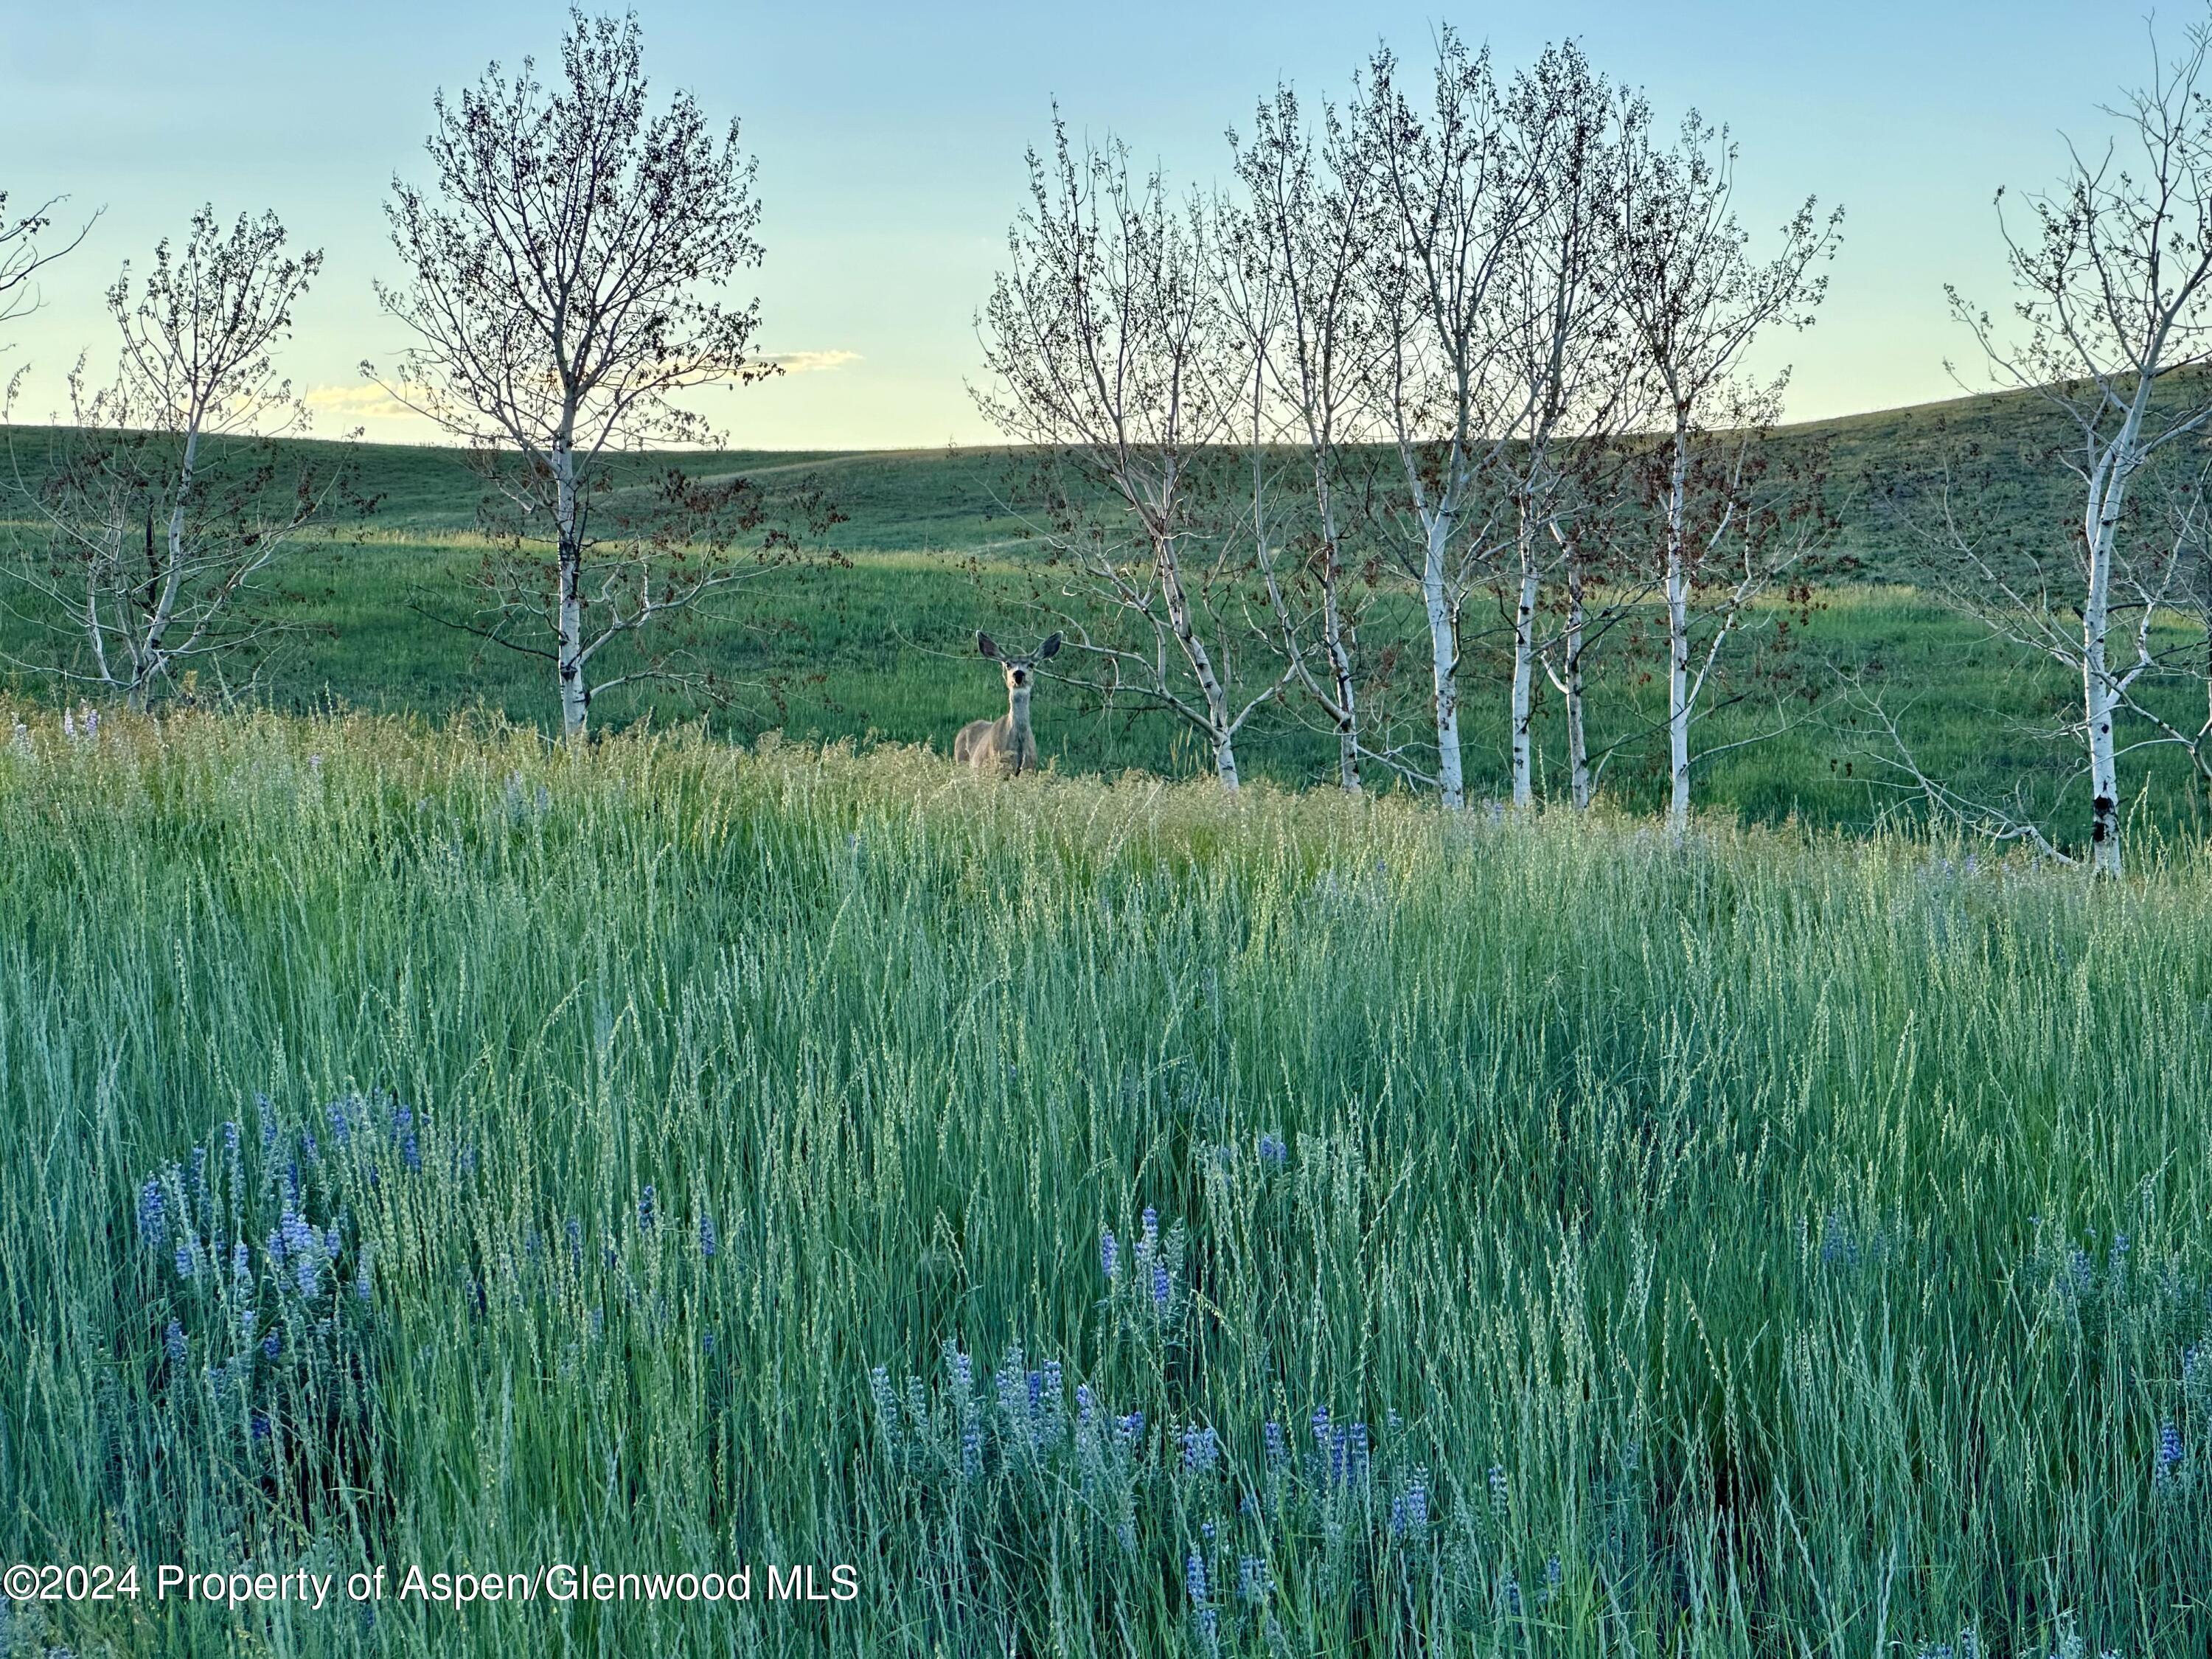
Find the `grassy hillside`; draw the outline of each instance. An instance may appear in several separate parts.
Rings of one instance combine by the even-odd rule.
[[[1893,483],[1948,458],[1985,487],[1995,532],[2055,543],[2069,532],[2066,479],[2048,453],[2063,434],[2040,404],[2014,398],[1968,400],[1790,429],[1779,442],[1824,447],[1844,548],[1863,562],[1858,580],[1831,591],[1795,656],[1782,712],[1765,693],[1723,709],[1699,739],[1723,750],[1699,769],[1701,799],[1753,819],[1866,827],[1912,802],[1833,694],[1838,670],[1880,684],[1925,760],[1971,793],[2062,803],[2065,781],[2038,734],[2076,694],[2061,670],[2025,662],[1898,582],[1900,534],[1878,502]],[[1052,582],[1006,507],[1016,461],[1000,451],[734,453],[685,457],[687,468],[712,477],[740,471],[772,488],[820,483],[844,514],[818,556],[747,586],[689,628],[689,646],[737,695],[712,717],[715,731],[746,742],[775,730],[800,739],[884,739],[946,746],[960,723],[1001,707],[996,675],[971,652],[976,627],[1020,641],[1044,631],[1030,600]],[[277,708],[446,713],[475,707],[541,725],[553,717],[550,672],[543,663],[489,646],[451,624],[468,617],[467,576],[484,550],[473,534],[481,486],[453,451],[370,445],[346,451],[378,512],[358,533],[306,548],[282,570],[272,608],[291,629],[254,692]],[[1164,716],[1084,706],[1068,688],[1046,684],[1036,704],[1041,749],[1060,769],[1112,775],[1130,767],[1183,775],[1205,765],[1185,733]],[[1619,803],[1644,809],[1659,799],[1658,686],[1649,644],[1622,642],[1598,667],[1592,709],[1600,746],[1616,746],[1602,781]],[[1470,773],[1478,792],[1505,787],[1500,617],[1470,616],[1466,677]],[[1296,709],[1263,716],[1245,737],[1246,769],[1293,784],[1328,776],[1333,745]],[[2172,756],[2151,750],[2128,783],[2131,796],[2148,777],[2158,823],[2197,827],[2203,801]],[[699,705],[647,690],[610,699],[594,712],[603,727],[687,720]],[[1559,703],[1540,685],[1536,731],[1540,766],[1556,775],[1562,750]],[[1368,634],[1373,642],[1419,632],[1408,604],[1395,592],[1381,600]],[[24,617],[0,614],[0,651],[33,657],[51,650]],[[12,435],[25,476],[35,476],[51,434],[20,428]],[[1389,698],[1412,718],[1425,696],[1417,667],[1405,669]],[[2193,729],[2202,712],[2181,689],[2168,712]],[[0,665],[0,684],[33,696],[37,681]]]
[[[7,1653],[1516,1654],[2072,1653],[2160,1659],[2212,1648],[2212,1100],[2195,1065],[2212,1025],[2212,867],[2191,853],[2113,888],[1926,845],[1719,831],[1682,846],[1612,819],[1452,823],[1410,805],[1066,779],[979,786],[915,753],[767,752],[661,736],[551,753],[533,735],[398,721],[196,718],[0,748],[0,1517],[30,1559],[390,1575],[383,1601],[223,1611],[167,1599],[8,1603]],[[404,1567],[514,1573],[579,1563],[642,1573],[755,1567],[750,1605],[506,1601],[457,1610],[400,1595]],[[768,1565],[854,1568],[850,1603],[769,1602]]]

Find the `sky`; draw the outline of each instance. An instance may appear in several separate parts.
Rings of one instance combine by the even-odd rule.
[[[1489,45],[1508,67],[1572,36],[1612,77],[1644,88],[1664,119],[1695,106],[1738,137],[1741,216],[1764,239],[1808,193],[1846,208],[1844,244],[1819,323],[1768,354],[1792,368],[1789,416],[1808,420],[1956,395],[1946,361],[1972,350],[1946,311],[1947,282],[1994,308],[2006,299],[1993,192],[2050,184],[2064,164],[2062,134],[2095,141],[2106,129],[2099,107],[2142,76],[2149,56],[2142,8],[2124,0],[1552,0],[1543,7],[1329,0],[1121,0],[1108,8],[949,0],[760,4],[738,0],[637,0],[655,87],[689,88],[714,117],[738,116],[759,164],[766,263],[746,286],[763,303],[762,348],[793,367],[772,382],[707,393],[701,410],[740,447],[932,447],[992,440],[967,388],[981,372],[975,324],[1024,187],[1024,148],[1045,141],[1054,100],[1079,131],[1115,132],[1182,183],[1206,185],[1227,173],[1225,133],[1281,78],[1310,99],[1339,95],[1378,41],[1417,62],[1443,24]],[[395,359],[408,337],[377,305],[371,283],[397,274],[380,210],[394,174],[428,182],[422,147],[434,91],[473,82],[489,61],[556,60],[566,7],[499,0],[380,0],[375,6],[222,0],[206,5],[0,0],[0,185],[15,205],[66,193],[64,216],[101,211],[81,248],[42,275],[40,309],[0,339],[0,369],[26,373],[15,418],[44,419],[64,402],[64,374],[80,352],[112,353],[102,295],[120,269],[210,202],[225,218],[270,207],[327,262],[279,362],[316,410],[316,429],[404,442],[434,435],[363,385],[359,363]],[[2160,32],[2176,38],[2200,6],[2167,0]]]

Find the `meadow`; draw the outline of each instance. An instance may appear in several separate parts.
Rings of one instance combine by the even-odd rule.
[[[0,773],[0,1510],[11,1559],[140,1566],[145,1595],[108,1601],[9,1601],[0,1653],[1226,1654],[2198,1656],[2212,1645],[2212,859],[2179,840],[2112,884],[1966,845],[1709,822],[1678,842],[1626,812],[1443,819],[1413,801],[1066,775],[987,782],[911,748],[725,744],[693,726],[561,749],[487,716],[107,715],[90,735],[29,706]],[[398,1596],[403,1567],[523,1573],[560,1562],[636,1572],[849,1565],[848,1602],[481,1601],[463,1610]],[[392,1573],[384,1601],[224,1609],[152,1597],[155,1566]]]
[[[1976,800],[2025,804],[2072,843],[2085,831],[2087,806],[2072,745],[2051,738],[2080,703],[2078,679],[1990,635],[1915,584],[1926,572],[1887,503],[1902,484],[1949,465],[1976,488],[1978,527],[1993,546],[2072,534],[2062,423],[2033,398],[1970,398],[1784,429],[1778,447],[1818,454],[1838,532],[1830,554],[1850,574],[1826,582],[1778,655],[1747,639],[1731,657],[1744,684],[1722,686],[1698,736],[1698,802],[1723,817],[1859,830],[1922,820],[1924,805],[1848,687],[1876,692],[1925,768]],[[839,514],[794,560],[744,583],[665,635],[720,678],[726,703],[639,685],[594,706],[599,729],[665,728],[702,718],[715,735],[748,744],[771,732],[799,742],[929,744],[945,751],[963,722],[1004,711],[998,673],[973,652],[975,629],[1030,643],[1085,602],[1067,599],[1019,511],[1019,455],[988,448],[896,452],[725,452],[680,457],[695,477],[745,475],[768,492],[817,486]],[[477,526],[482,486],[453,450],[300,443],[321,465],[343,457],[375,512],[300,549],[280,569],[263,611],[284,630],[242,701],[291,713],[488,714],[546,729],[558,721],[548,665],[474,638],[471,578],[489,545]],[[1664,801],[1663,684],[1656,610],[1594,655],[1589,712],[1602,788],[1623,811],[1652,811]],[[1044,763],[1068,774],[1200,775],[1209,763],[1191,730],[1158,711],[1102,705],[1048,678],[1036,699],[1037,738]],[[1477,592],[1464,622],[1463,708],[1471,788],[1480,797],[1507,793],[1507,623],[1497,596]],[[2131,753],[2124,782],[2130,833],[2203,835],[2212,799],[2177,749]],[[1242,744],[1246,769],[1291,787],[1334,777],[1334,743],[1295,699],[1258,715]],[[0,613],[0,690],[51,703],[58,688],[21,664],[52,659],[57,646],[14,594]],[[1540,793],[1565,793],[1561,702],[1539,677],[1534,728]],[[1404,584],[1386,582],[1372,598],[1365,636],[1370,655],[1421,633]],[[1414,653],[1370,695],[1406,729],[1425,720],[1426,681]],[[2204,689],[2181,677],[2148,696],[2185,731],[2203,723]],[[7,439],[21,476],[37,477],[52,433],[17,427]],[[2202,627],[2177,615],[2163,630],[2165,646],[2191,664],[2201,656]],[[19,504],[0,514],[0,538],[36,541]]]

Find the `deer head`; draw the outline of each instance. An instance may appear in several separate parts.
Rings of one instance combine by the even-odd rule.
[[[1033,682],[1036,663],[1054,656],[1060,649],[1063,635],[1057,631],[1047,637],[1033,654],[1015,656],[1005,655],[988,634],[979,630],[976,638],[979,653],[1001,664],[1010,699],[1024,698]]]

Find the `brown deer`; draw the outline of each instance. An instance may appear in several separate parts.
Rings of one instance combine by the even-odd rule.
[[[979,653],[1002,665],[1008,696],[1008,714],[996,720],[980,720],[969,722],[957,733],[953,748],[954,761],[981,772],[997,770],[1013,775],[1037,769],[1037,750],[1030,720],[1030,696],[1036,663],[1056,654],[1063,641],[1058,631],[1045,639],[1032,656],[1004,656],[988,635],[979,631],[975,639]]]

